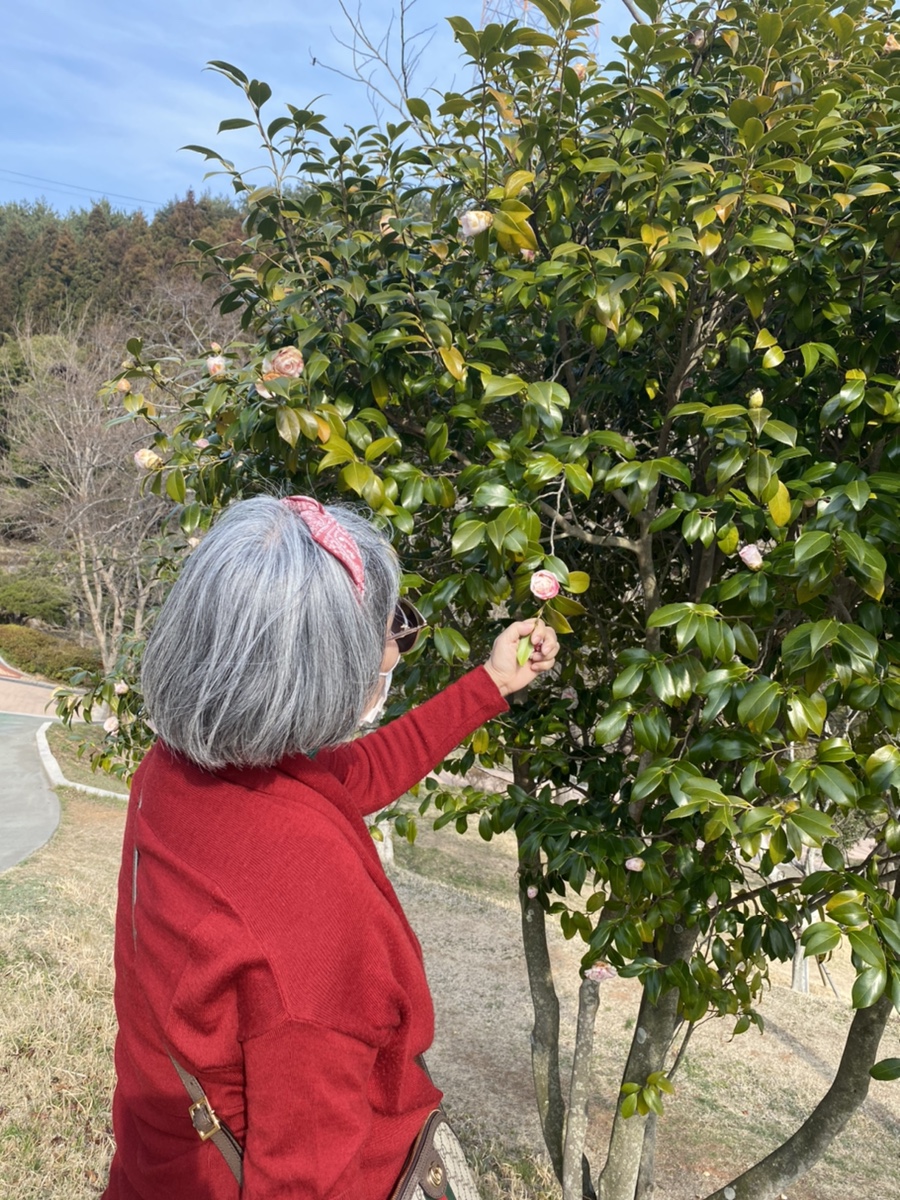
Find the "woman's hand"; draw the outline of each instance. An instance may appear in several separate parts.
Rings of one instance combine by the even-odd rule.
[[[534,679],[537,674],[548,671],[554,666],[559,647],[555,632],[542,621],[533,618],[511,624],[497,637],[485,668],[503,696],[527,687]],[[520,666],[517,655],[520,638],[528,636],[533,649],[526,662]]]

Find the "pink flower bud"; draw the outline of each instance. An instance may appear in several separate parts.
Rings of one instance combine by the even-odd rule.
[[[127,694],[129,690],[129,685],[124,681],[119,680],[115,685],[114,690],[115,694],[121,696]]]
[[[219,376],[225,372],[227,364],[225,358],[220,355],[214,355],[207,358],[206,362],[207,370],[211,376]]]
[[[527,895],[529,899],[535,899],[538,895],[538,889],[535,885],[530,885],[527,889]]]
[[[615,969],[605,962],[599,962],[585,972],[585,977],[599,984],[603,982],[617,977],[617,973]]]
[[[522,260],[529,264],[535,262],[535,251],[532,249],[527,247],[520,250],[520,256]]]
[[[763,564],[763,557],[757,545],[750,544],[741,548],[739,552],[739,556],[743,563],[752,571],[759,571]]]
[[[142,469],[148,471],[161,469],[163,465],[163,461],[159,455],[154,451],[148,448],[142,448],[135,452],[134,456],[134,460],[137,466]]]
[[[625,860],[625,868],[630,871],[636,872],[640,872],[644,870],[645,866],[644,860],[640,857],[635,856]]]
[[[111,716],[104,721],[103,728],[106,733],[111,735],[117,733],[119,729],[119,722],[117,716]]]
[[[461,215],[459,219],[460,229],[463,237],[470,239],[490,228],[493,222],[493,216],[490,212],[482,210],[469,210]]]
[[[194,445],[199,449],[205,449],[209,447],[210,443],[208,439],[204,437],[202,437],[195,440]]]
[[[270,359],[268,365],[268,371],[264,371],[264,378],[276,378],[280,377],[297,378],[302,374],[304,367],[304,359],[300,350],[294,346],[286,346],[277,351]]]
[[[537,599],[544,601],[551,599],[559,593],[560,587],[559,581],[553,573],[547,570],[539,570],[533,573],[530,582],[530,590]]]
[[[209,344],[213,354],[219,355],[223,347],[217,342],[214,341]]]

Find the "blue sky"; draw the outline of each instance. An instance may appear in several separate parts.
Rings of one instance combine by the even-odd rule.
[[[244,115],[241,96],[225,79],[203,68],[209,59],[225,60],[272,85],[271,116],[287,101],[301,107],[324,92],[318,106],[333,127],[372,120],[364,90],[313,64],[311,58],[347,68],[349,56],[336,42],[332,33],[347,36],[337,0],[148,0],[140,6],[117,0],[7,0],[0,28],[0,202],[45,200],[60,211],[83,207],[106,195],[116,208],[152,211],[189,189],[224,191],[218,181],[203,182],[206,166],[199,156],[178,149],[189,142],[210,145],[244,166],[255,161],[256,151],[248,135],[215,135],[220,119]],[[413,14],[415,27],[437,26],[417,77],[421,92],[430,84],[451,87],[459,58],[445,16],[461,15],[478,25],[483,0],[419,0]],[[363,0],[365,22],[375,33],[384,30],[396,6],[393,0]],[[625,29],[631,20],[617,0],[606,0],[605,35]]]

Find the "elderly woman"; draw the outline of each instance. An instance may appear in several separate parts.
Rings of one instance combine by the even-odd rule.
[[[558,647],[553,633],[533,620],[513,623],[496,639],[490,659],[420,707],[373,734],[352,740],[363,718],[381,705],[398,655],[412,648],[422,624],[414,609],[398,597],[399,568],[389,544],[360,516],[303,497],[259,498],[233,504],[189,558],[154,627],[143,660],[143,687],[158,739],[135,774],[125,834],[116,930],[117,1084],[113,1109],[117,1147],[106,1196],[111,1200],[223,1200],[239,1193],[225,1156],[202,1140],[214,1127],[213,1110],[243,1148],[243,1197],[311,1200],[387,1200],[425,1118],[441,1097],[417,1059],[433,1040],[433,1010],[418,944],[383,870],[363,817],[393,802],[478,726],[506,709],[505,697],[552,667]],[[520,666],[516,646],[524,635],[533,643],[529,660]]]

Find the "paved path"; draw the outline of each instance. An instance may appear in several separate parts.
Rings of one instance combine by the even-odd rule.
[[[0,674],[0,873],[16,864],[44,844],[54,834],[59,818],[59,806],[55,792],[50,788],[41,767],[35,741],[36,730],[54,713],[51,703],[52,686],[27,680],[8,668]]]

